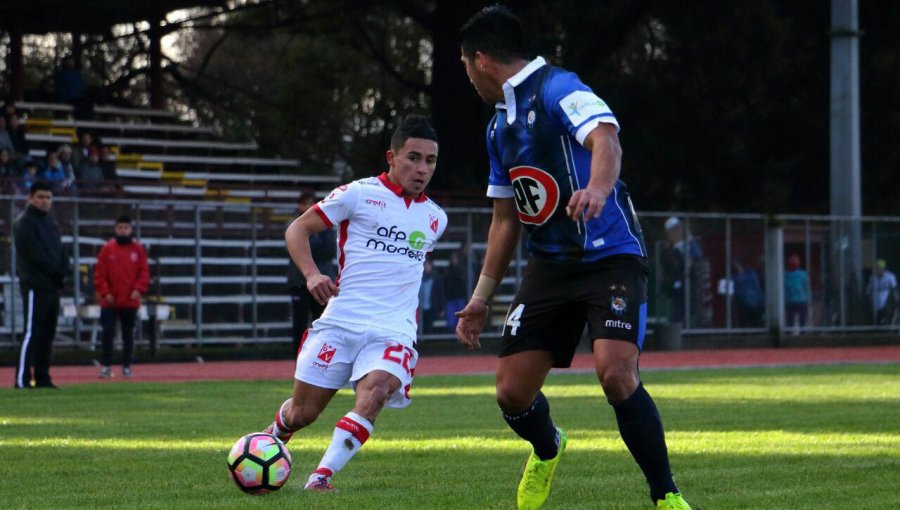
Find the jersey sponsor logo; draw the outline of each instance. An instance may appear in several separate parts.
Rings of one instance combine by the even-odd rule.
[[[399,229],[396,225],[389,227],[379,227],[376,231],[377,236],[386,240],[372,238],[368,239],[365,246],[370,249],[383,251],[409,257],[418,261],[424,260],[425,253],[420,251],[425,245],[427,238],[423,232],[419,231],[414,231],[408,234]],[[405,240],[409,247],[395,244]]]
[[[423,232],[417,231],[413,231],[409,236],[409,246],[415,250],[420,250],[424,245],[426,240],[426,236]]]
[[[318,354],[317,353],[317,358],[321,360],[326,363],[330,363],[332,360],[336,351],[336,348],[325,343],[321,348]]]
[[[590,91],[574,91],[559,101],[559,105],[570,121],[573,126],[577,127],[592,117],[603,114],[611,114],[611,111],[604,101]]]
[[[534,110],[530,110],[527,115],[526,121],[527,127],[532,128],[535,122],[536,118],[536,114]]]
[[[527,224],[540,225],[546,222],[552,215],[557,207],[560,194],[559,185],[549,173],[538,168],[527,166],[519,166],[513,168],[509,171],[520,221]]]
[[[387,207],[387,203],[385,201],[372,199],[366,199],[365,202],[366,204],[378,207],[382,210],[383,210]]]

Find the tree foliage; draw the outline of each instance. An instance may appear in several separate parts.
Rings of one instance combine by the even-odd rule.
[[[531,50],[576,73],[612,106],[622,126],[623,179],[629,184],[640,208],[757,212],[829,213],[829,96],[830,6],[818,0],[755,0],[676,2],[661,0],[574,0],[551,2],[507,1],[522,16]],[[374,174],[384,169],[383,153],[398,115],[430,112],[441,138],[441,156],[432,191],[447,196],[483,197],[487,171],[483,132],[493,106],[482,104],[468,82],[459,59],[457,34],[460,25],[487,2],[480,0],[264,0],[258,3],[238,2],[240,9],[167,28],[180,29],[180,54],[169,54],[167,89],[175,106],[235,139],[255,138],[266,153],[300,158],[307,172],[332,172],[349,166],[357,176]],[[895,94],[900,72],[900,4],[887,0],[860,2],[863,184],[865,214],[900,214],[893,171],[900,163],[900,105]],[[146,62],[130,56],[147,44],[141,32],[130,46],[113,37],[88,44],[90,66],[113,97],[139,99]]]

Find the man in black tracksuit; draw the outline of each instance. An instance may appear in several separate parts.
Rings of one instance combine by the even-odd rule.
[[[32,368],[36,388],[56,388],[49,375],[49,365],[53,341],[55,337],[60,306],[60,293],[69,270],[69,261],[63,250],[60,236],[56,223],[48,214],[52,205],[52,188],[49,183],[37,182],[30,187],[25,211],[16,218],[13,228],[16,252],[16,267],[24,303],[24,334],[18,358],[14,387],[22,389],[31,388]]]

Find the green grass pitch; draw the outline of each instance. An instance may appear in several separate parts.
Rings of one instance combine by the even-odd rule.
[[[417,377],[410,409],[384,411],[368,444],[334,480],[337,494],[306,493],[300,489],[326,447],[335,421],[352,406],[352,394],[343,390],[317,422],[289,442],[295,470],[284,489],[266,496],[248,496],[237,490],[226,476],[225,458],[232,443],[241,435],[264,428],[291,388],[291,382],[223,382],[148,384],[95,384],[65,387],[61,391],[0,389],[0,500],[4,509],[123,508],[195,509],[311,508],[330,509],[514,509],[515,489],[528,449],[505,425],[493,399],[493,378],[488,376]],[[676,482],[695,509],[884,509],[900,507],[900,365],[849,365],[845,366],[644,372],[644,381],[663,415]],[[593,376],[554,374],[545,389],[556,422],[568,430],[570,443],[545,509],[651,509],[643,478],[618,436],[614,416]]]

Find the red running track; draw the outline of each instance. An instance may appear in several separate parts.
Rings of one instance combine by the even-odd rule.
[[[808,365],[862,363],[900,363],[900,346],[819,348],[743,349],[731,349],[671,352],[648,352],[641,355],[641,369],[670,369]],[[294,372],[294,360],[270,360],[266,361],[247,361],[135,364],[133,382],[175,382],[217,380],[291,380]],[[493,355],[463,354],[451,356],[422,356],[416,370],[416,376],[453,374],[494,373],[498,359]],[[98,377],[99,370],[93,366],[51,366],[51,374],[55,383],[61,386],[97,382],[112,383],[125,381],[121,376],[119,367],[113,367],[118,376],[102,382]],[[593,371],[593,362],[590,354],[577,354],[571,368],[560,371]],[[0,367],[0,380],[14,381],[14,367]]]

